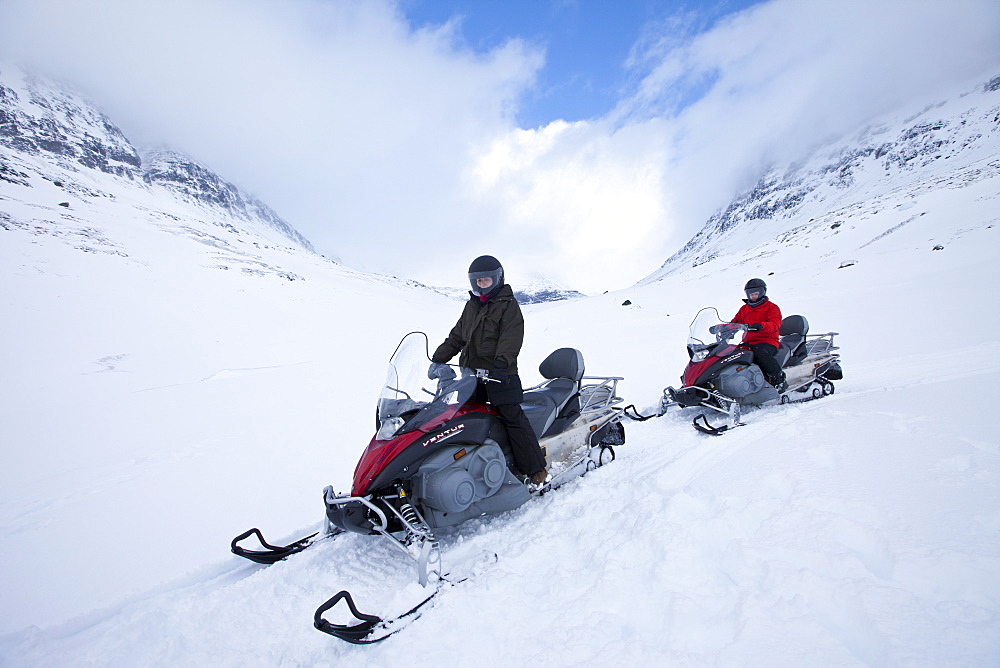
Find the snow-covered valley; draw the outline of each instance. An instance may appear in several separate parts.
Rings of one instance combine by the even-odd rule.
[[[365,612],[399,614],[425,598],[411,563],[379,539],[345,534],[266,569],[229,554],[231,537],[255,525],[276,542],[314,531],[323,515],[322,487],[348,488],[356,460],[371,436],[372,410],[388,357],[401,336],[417,329],[442,339],[459,314],[461,302],[412,282],[362,274],[320,257],[268,227],[243,228],[195,203],[118,176],[4,148],[5,180],[0,181],[0,299],[5,333],[0,362],[0,489],[0,663],[7,665],[379,665],[404,658],[412,665],[637,665],[998,665],[1000,646],[1000,429],[991,411],[993,382],[1000,370],[1000,320],[996,308],[1000,179],[1000,91],[985,86],[955,102],[945,118],[975,122],[976,143],[943,161],[884,177],[859,163],[848,186],[814,180],[802,205],[764,218],[732,215],[737,222],[636,287],[600,296],[525,306],[526,339],[520,362],[526,385],[540,380],[536,365],[553,349],[569,345],[583,351],[589,374],[624,375],[619,393],[645,413],[656,405],[663,387],[678,384],[689,321],[703,305],[735,313],[747,278],[761,276],[785,314],[803,313],[814,332],[837,331],[846,375],[831,398],[747,413],[745,426],[716,439],[694,432],[689,410],[626,426],[628,439],[614,463],[510,512],[441,531],[444,565],[467,579],[443,592],[417,622],[378,646],[350,647],[312,629],[313,610],[336,591],[349,589]],[[461,281],[469,259],[440,253]],[[888,132],[894,136],[914,123],[907,114]]]

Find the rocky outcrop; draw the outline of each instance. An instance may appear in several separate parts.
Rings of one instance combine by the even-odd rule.
[[[137,152],[118,127],[106,116],[76,94],[53,82],[15,70],[5,65],[0,71],[0,145],[32,155],[54,158],[65,166],[76,165],[135,180],[141,176],[141,161]]]
[[[259,227],[269,228],[299,247],[315,252],[310,242],[268,206],[196,161],[171,150],[138,150],[109,118],[80,95],[60,84],[26,72],[11,65],[0,64],[0,181],[27,187],[31,186],[30,176],[10,158],[17,154],[37,158],[70,172],[89,169],[149,187],[164,189],[177,198],[208,208],[206,219],[221,225],[243,226],[250,230]],[[74,192],[94,192],[92,187],[81,183],[69,188]],[[58,182],[61,177],[41,174],[47,181]]]

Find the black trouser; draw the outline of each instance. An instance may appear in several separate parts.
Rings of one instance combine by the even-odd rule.
[[[538,440],[533,431],[527,418],[519,404],[503,404],[494,406],[499,410],[501,421],[506,429],[511,450],[516,468],[525,475],[530,475],[545,468],[546,464]]]
[[[749,346],[753,352],[755,361],[761,369],[769,383],[776,386],[783,380],[784,374],[779,364],[775,358],[778,349],[774,345],[766,343],[758,343]]]
[[[508,403],[499,403],[495,400],[490,402],[500,413],[500,421],[506,429],[509,444],[515,467],[524,475],[530,475],[545,468],[546,462],[538,441],[523,410],[518,402]],[[474,398],[481,402],[487,401],[487,393],[503,400],[515,397],[520,392],[510,392],[508,388],[503,388],[507,392],[487,391],[494,389],[479,385]],[[520,389],[520,382],[517,376],[509,376],[515,385]]]

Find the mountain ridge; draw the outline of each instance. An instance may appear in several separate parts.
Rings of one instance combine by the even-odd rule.
[[[981,177],[995,176],[1000,138],[1000,75],[957,97],[925,105],[920,112],[904,116],[898,112],[883,117],[791,164],[770,168],[752,188],[736,196],[727,207],[716,212],[684,246],[667,259],[660,268],[637,283],[642,286],[662,279],[687,266],[694,267],[715,261],[739,245],[729,238],[753,230],[774,243],[784,243],[810,230],[809,236],[838,222],[832,219],[853,209],[864,208],[864,202],[899,189],[920,193],[943,187],[959,187]]]
[[[210,222],[223,218],[231,219],[224,225],[236,223],[246,231],[271,236],[313,253],[315,249],[307,239],[268,206],[198,162],[174,150],[136,148],[111,119],[90,102],[66,85],[8,64],[0,64],[0,150],[0,182],[32,188],[32,173],[73,195],[85,198],[114,197],[110,191],[123,186],[142,187],[168,193],[177,200],[206,209],[204,216]],[[87,169],[121,180],[116,184],[100,178],[87,178]],[[70,203],[60,202],[67,209]]]

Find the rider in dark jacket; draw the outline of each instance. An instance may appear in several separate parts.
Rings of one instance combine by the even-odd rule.
[[[785,375],[775,357],[779,344],[779,335],[782,318],[780,308],[766,296],[766,284],[762,279],[754,278],[747,282],[744,289],[747,299],[731,322],[748,324],[748,331],[742,342],[754,352],[754,359],[769,382],[780,391],[786,390]]]
[[[515,467],[536,485],[541,485],[546,480],[545,459],[536,437],[520,405],[524,393],[517,372],[517,357],[523,342],[524,320],[518,303],[510,286],[504,283],[502,264],[492,256],[481,256],[471,263],[468,274],[472,290],[460,318],[447,337],[433,353],[429,377],[435,378],[444,364],[460,352],[459,363],[463,367],[489,370],[490,378],[501,382],[486,382],[487,400],[497,408],[507,432]]]

